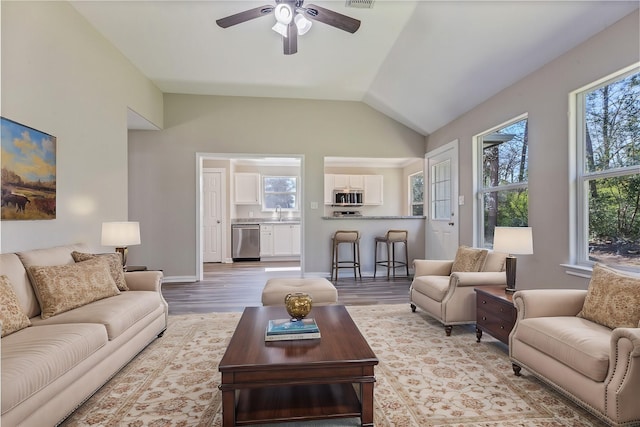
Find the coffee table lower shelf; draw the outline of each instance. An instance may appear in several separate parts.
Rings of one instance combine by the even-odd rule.
[[[361,404],[353,385],[349,383],[342,384],[312,384],[244,389],[238,392],[236,411],[236,425],[244,425],[290,421],[303,421],[321,419],[356,417],[361,417]]]

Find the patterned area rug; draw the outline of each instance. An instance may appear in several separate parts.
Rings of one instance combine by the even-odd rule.
[[[474,327],[455,327],[451,337],[446,337],[441,325],[420,312],[412,313],[408,304],[347,307],[350,313],[380,361],[376,368],[375,403],[375,427],[477,426],[604,426],[599,420],[544,385],[523,370],[523,377],[515,377],[504,345],[485,334],[480,344],[476,342]],[[204,315],[170,316],[168,328],[163,338],[155,341],[64,422],[63,426],[183,426],[221,426],[221,395],[217,388],[220,378],[217,367],[241,313],[213,313]],[[350,419],[343,422],[285,423],[286,426],[319,426],[358,425],[357,420]]]

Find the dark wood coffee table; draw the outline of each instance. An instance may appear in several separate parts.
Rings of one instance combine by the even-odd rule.
[[[375,379],[374,367],[379,361],[342,304],[314,307],[309,316],[315,319],[322,335],[321,339],[265,342],[264,335],[268,320],[288,317],[284,307],[246,307],[219,366],[223,378],[219,387],[222,392],[223,426],[227,427],[261,423],[354,417],[360,417],[362,426],[373,426],[373,395]]]

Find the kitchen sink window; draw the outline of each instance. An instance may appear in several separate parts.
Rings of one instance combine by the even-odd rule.
[[[278,208],[284,210],[298,210],[298,193],[297,186],[298,178],[295,176],[263,176],[263,202],[262,207],[263,211],[274,211]]]

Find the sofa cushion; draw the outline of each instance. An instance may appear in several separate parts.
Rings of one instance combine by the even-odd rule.
[[[2,359],[1,374],[3,383],[1,401],[3,414],[29,398],[72,369],[107,343],[107,337],[105,329],[102,325],[94,324],[71,324],[67,325],[58,325],[30,327],[2,338]],[[4,387],[8,383],[12,387]]]
[[[107,261],[101,258],[97,258],[83,262],[68,265],[50,266],[32,266],[27,268],[32,278],[32,283],[41,306],[41,317],[44,319],[100,299],[116,295],[120,293],[109,272]]]
[[[414,291],[421,293],[434,300],[440,302],[443,300],[449,288],[450,276],[421,276],[414,279],[411,285]]]
[[[602,382],[608,373],[611,332],[609,328],[579,317],[568,316],[560,317],[544,317],[523,319],[519,321],[514,338],[535,348],[595,381]]]
[[[578,316],[595,322],[613,329],[619,327],[633,328],[638,327],[640,320],[640,277],[627,275],[597,263],[594,267],[583,307]]]
[[[102,324],[106,329],[109,340],[113,340],[150,313],[162,306],[159,293],[151,291],[129,291],[122,293],[116,297],[102,299],[46,319],[35,318],[31,319],[34,326],[57,324],[90,323]]]
[[[22,308],[15,292],[7,276],[3,275],[0,278],[0,316],[1,338],[32,325],[30,321]]]
[[[75,262],[83,262],[97,257],[101,257],[107,260],[109,265],[109,270],[119,290],[124,291],[129,290],[126,283],[122,261],[122,255],[118,252],[103,254],[95,254],[73,251],[71,254]]]
[[[481,271],[487,258],[488,250],[485,249],[473,248],[465,246],[460,246],[457,251],[451,271],[454,272],[476,272]]]

